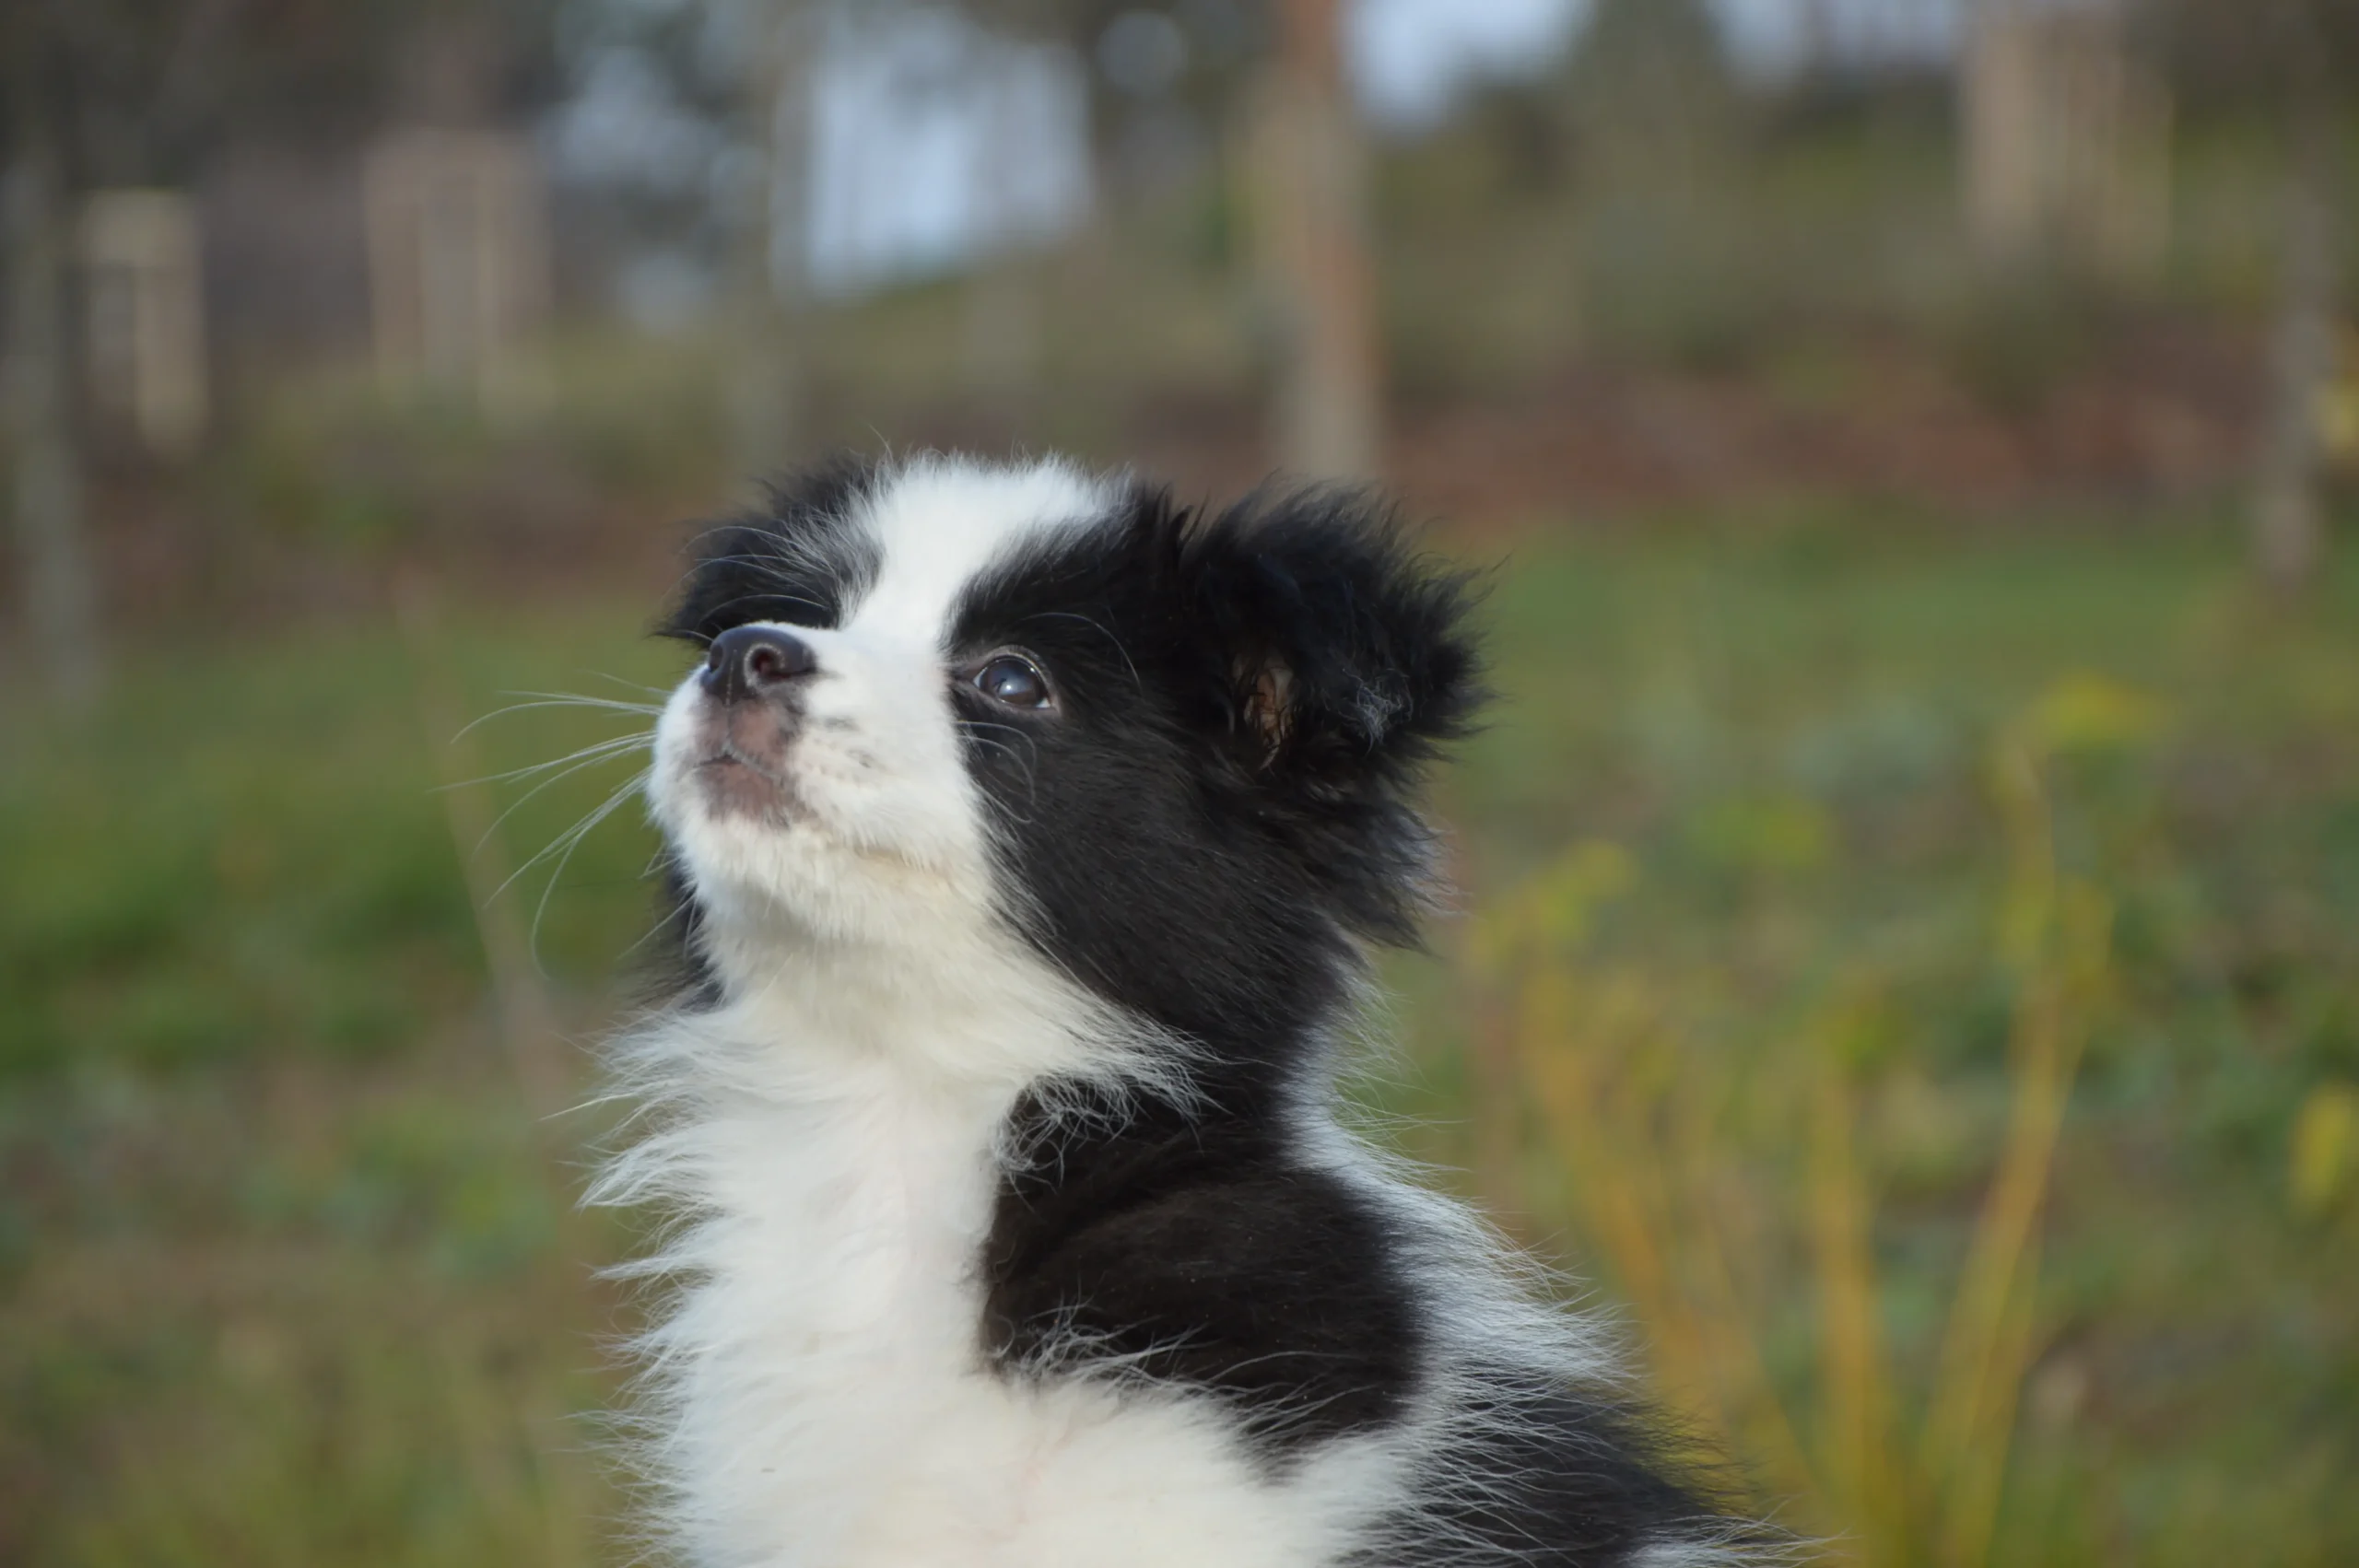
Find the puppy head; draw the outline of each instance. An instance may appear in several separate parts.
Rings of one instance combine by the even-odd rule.
[[[1413,556],[1379,505],[1359,492],[1306,491],[1201,514],[1174,506],[1168,492],[1050,463],[1007,468],[929,457],[890,466],[834,468],[778,494],[768,514],[710,532],[664,630],[705,649],[660,720],[651,800],[704,940],[741,951],[777,940],[904,948],[914,965],[968,937],[1002,938],[1109,1000],[1202,1037],[1227,1036],[1288,1009],[1359,940],[1409,937],[1428,847],[1412,801],[1421,766],[1464,726],[1478,696],[1461,581]]]

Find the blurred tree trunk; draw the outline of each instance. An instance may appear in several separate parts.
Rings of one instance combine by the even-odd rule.
[[[85,536],[80,458],[71,412],[66,288],[70,230],[53,140],[42,109],[47,88],[28,67],[10,84],[18,99],[13,156],[6,177],[6,240],[9,302],[6,410],[16,529],[23,575],[26,626],[51,694],[63,704],[94,694],[102,670],[93,571]]]
[[[1037,424],[1045,334],[1039,262],[1028,254],[1012,253],[983,259],[968,277],[964,301],[963,347],[968,384],[985,409],[994,429],[1003,430],[1005,439],[1020,443],[1027,439]]]
[[[980,66],[989,86],[987,117],[992,142],[1001,151],[983,170],[984,192],[992,216],[980,255],[971,268],[965,287],[963,347],[968,383],[1005,440],[1022,445],[1037,426],[1046,333],[1040,263],[1019,228],[1017,216],[1021,199],[1011,154],[1023,144],[1017,82],[995,58],[996,40],[981,41]]]
[[[727,328],[731,338],[729,404],[734,462],[744,474],[769,474],[796,451],[804,413],[807,220],[812,63],[820,43],[817,9],[804,0],[760,0],[753,8],[754,47],[746,66],[743,109],[746,140],[756,154],[737,211]]]
[[[2324,456],[2318,409],[2335,366],[2337,131],[2325,76],[2299,6],[2288,7],[2286,29],[2293,81],[2283,278],[2275,333],[2268,423],[2263,432],[2252,516],[2255,565],[2271,590],[2289,596],[2305,589],[2318,570],[2324,545],[2322,486]]]
[[[1367,152],[1343,70],[1337,0],[1281,0],[1277,56],[1260,116],[1261,208],[1255,226],[1276,308],[1277,352],[1274,433],[1279,462],[1297,474],[1320,478],[1373,476],[1379,470],[1380,438],[1380,359],[1374,272],[1367,231]]]

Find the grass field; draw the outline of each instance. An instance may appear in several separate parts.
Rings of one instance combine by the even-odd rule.
[[[2359,1559],[2359,572],[2297,613],[2255,603],[2226,539],[2095,524],[1977,538],[1867,518],[1725,532],[1697,525],[1516,545],[1489,594],[1501,708],[1444,786],[1466,909],[1391,971],[1402,1047],[1370,1080],[1390,1136],[1478,1181],[1521,1232],[1617,1303],[1674,1401],[1740,1450],[1790,1517],[1872,1564],[2332,1564]],[[591,1272],[629,1244],[628,1220],[571,1212],[590,1117],[536,1121],[501,1049],[479,926],[439,779],[522,767],[628,728],[628,716],[530,708],[443,746],[448,711],[487,714],[523,690],[630,697],[677,662],[636,637],[649,606],[625,596],[521,610],[453,601],[434,637],[368,622],[125,650],[107,709],[70,724],[10,708],[0,781],[0,1560],[30,1564],[569,1564],[626,1560],[589,1412],[610,1395],[601,1344],[629,1315]],[[530,928],[568,1036],[587,1041],[616,1004],[618,959],[645,930],[647,832],[623,811],[582,841],[542,910],[546,864],[519,877],[492,919]],[[525,800],[482,853],[497,881],[628,777],[619,758]]]

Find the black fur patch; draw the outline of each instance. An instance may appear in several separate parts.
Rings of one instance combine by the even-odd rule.
[[[1334,1177],[1290,1160],[1268,1115],[1230,1114],[1201,1118],[1154,1102],[1079,1132],[1035,1097],[1017,1111],[1015,1134],[1029,1156],[1007,1176],[985,1257],[985,1343],[992,1357],[1012,1372],[1033,1376],[1117,1363],[1128,1373],[1212,1392],[1231,1400],[1250,1436],[1280,1460],[1309,1443],[1393,1420],[1417,1377],[1418,1335],[1379,1216]]]
[[[1027,1153],[1007,1176],[987,1251],[986,1347],[1005,1365],[1037,1371],[1061,1355],[1116,1357],[1129,1370],[1218,1393],[1275,1458],[1313,1441],[1393,1420],[1419,1375],[1419,1329],[1385,1219],[1363,1196],[1295,1155],[1288,1107],[1346,1004],[1360,938],[1407,938],[1426,866],[1428,837],[1408,798],[1421,764],[1464,723],[1477,695],[1458,579],[1417,562],[1380,509],[1356,492],[1306,492],[1199,517],[1143,488],[1103,525],[1050,538],[972,587],[952,637],[955,658],[1020,646],[1050,674],[1056,711],[1015,713],[962,693],[971,771],[989,801],[1012,920],[1053,960],[1106,997],[1186,1039],[1201,1102],[1152,1102],[1100,1116],[1051,1116],[1052,1094],[1022,1107],[1008,1142]]]
[[[1015,713],[960,688],[971,773],[989,800],[1013,919],[1047,954],[1104,995],[1183,1035],[1231,1064],[1288,1062],[1336,1012],[1354,965],[1353,938],[1413,941],[1431,843],[1411,797],[1423,764],[1464,727],[1479,697],[1473,649],[1461,626],[1462,582],[1411,556],[1388,514],[1356,491],[1311,491],[1240,504],[1210,518],[1174,507],[1167,490],[1140,488],[1107,523],[1049,540],[971,587],[951,638],[955,656],[1020,646],[1047,670],[1061,705],[1055,714]]]
[[[1350,1568],[1389,1568],[1427,1562],[1523,1568],[1602,1568],[1627,1563],[1639,1550],[1669,1540],[1766,1547],[1779,1544],[1772,1532],[1733,1523],[1704,1476],[1665,1448],[1659,1413],[1609,1395],[1571,1390],[1525,1374],[1494,1369],[1481,1377],[1457,1418],[1465,1431],[1400,1514],[1379,1529],[1376,1545],[1350,1558]]]
[[[733,626],[758,621],[813,626],[837,626],[846,607],[872,585],[881,566],[877,544],[857,521],[861,504],[876,482],[879,471],[870,462],[845,456],[771,488],[762,512],[722,521],[697,535],[694,563],[657,634],[703,645]]]
[[[651,1000],[697,1012],[717,1008],[722,1000],[722,984],[705,952],[702,941],[705,916],[675,854],[666,847],[657,863],[661,921],[647,940],[646,979],[642,982]]]

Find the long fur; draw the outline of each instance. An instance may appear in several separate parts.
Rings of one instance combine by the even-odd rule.
[[[662,1002],[616,1046],[618,1087],[642,1107],[594,1194],[670,1217],[640,1272],[659,1293],[640,1356],[640,1446],[655,1538],[696,1564],[1449,1568],[1756,1562],[1782,1550],[1677,1462],[1591,1320],[1541,1303],[1531,1271],[1475,1219],[1342,1129],[1333,1082],[1376,944],[1413,940],[1432,851],[1414,800],[1422,774],[1482,700],[1462,582],[1417,556],[1377,497],[1342,489],[1269,494],[1202,514],[1153,486],[1049,462],[1006,467],[927,457],[826,468],[705,535],[663,629],[700,652],[656,725],[647,799],[663,836],[675,974]]]

